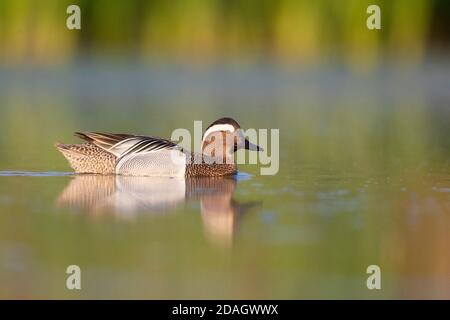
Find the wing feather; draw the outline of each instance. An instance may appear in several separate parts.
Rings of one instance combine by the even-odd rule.
[[[126,134],[98,133],[100,132],[76,132],[75,135],[82,139],[94,144],[103,149],[115,155],[119,158],[129,155],[138,154],[155,151],[163,149],[171,149],[176,148],[179,146],[171,141],[166,139],[136,135]]]

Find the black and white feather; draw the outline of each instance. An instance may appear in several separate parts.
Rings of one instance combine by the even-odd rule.
[[[131,155],[132,154],[141,154],[156,151],[163,149],[170,149],[181,148],[176,144],[169,140],[158,138],[144,136],[125,134],[97,133],[99,132],[76,132],[76,135],[82,139],[94,144],[119,158]]]
[[[87,132],[83,133],[76,133],[77,136],[91,143],[116,156],[115,174],[119,174],[137,176],[159,176],[184,177],[188,154],[179,146],[173,142],[165,139],[125,134],[94,133]]]

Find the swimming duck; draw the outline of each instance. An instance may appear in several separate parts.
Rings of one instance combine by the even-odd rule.
[[[119,134],[92,132],[75,132],[76,136],[87,142],[79,144],[67,144],[56,142],[55,146],[65,157],[73,169],[78,173],[115,174],[137,176],[165,176],[176,177],[211,176],[224,176],[236,174],[237,170],[233,154],[239,149],[262,151],[261,147],[250,142],[244,136],[239,124],[231,118],[222,118],[213,122],[204,132],[202,142],[200,154],[188,151],[172,141],[160,138],[128,134]]]

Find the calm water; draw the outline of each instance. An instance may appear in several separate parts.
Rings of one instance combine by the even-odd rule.
[[[210,70],[194,70],[182,67],[98,66],[82,65],[77,68],[0,70],[0,268],[0,298],[427,298],[450,298],[450,151],[450,117],[450,64],[442,63],[413,70],[392,70],[387,67],[369,75],[357,75],[339,68],[293,72],[271,68],[223,67]],[[80,130],[114,131],[168,137],[175,128],[193,129],[193,120],[205,120],[204,127],[221,116],[232,116],[244,127],[280,129],[280,170],[276,176],[260,176],[259,166],[244,165],[236,177],[223,179],[178,179],[74,175],[63,158],[53,147],[53,141],[75,142],[72,132]],[[66,290],[66,267],[72,264],[80,265],[82,272],[82,291]],[[366,268],[374,264],[380,266],[382,274],[382,290],[368,290]]]

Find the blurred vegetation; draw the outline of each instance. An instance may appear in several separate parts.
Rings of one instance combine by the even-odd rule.
[[[280,172],[274,176],[259,176],[259,166],[240,166],[241,171],[255,175],[250,180],[238,182],[237,201],[263,201],[262,210],[243,216],[232,252],[222,251],[206,242],[197,203],[190,203],[160,217],[146,212],[126,222],[109,217],[98,219],[55,207],[55,201],[71,177],[0,177],[0,298],[23,298],[314,298],[449,297],[448,285],[450,261],[448,252],[450,137],[448,98],[448,65],[444,63],[404,73],[377,67],[388,57],[418,65],[431,50],[441,51],[447,47],[450,1],[402,0],[315,0],[209,0],[133,1],[99,0],[1,0],[0,5],[0,65],[12,66],[13,71],[0,67],[0,170],[70,171],[67,162],[52,145],[54,141],[75,142],[71,132],[87,130],[123,132],[168,137],[174,128],[192,129],[193,120],[203,120],[204,127],[221,116],[235,117],[244,128],[280,128]],[[228,70],[227,65],[210,72],[177,68],[176,60],[192,65],[217,62],[223,59],[305,65],[344,62],[359,70],[376,70],[368,75],[359,75],[355,78],[337,68],[306,73],[284,72],[282,76],[264,64],[249,70]],[[83,291],[71,292],[64,288],[67,264],[79,263],[83,269]],[[378,294],[365,288],[366,266],[375,262],[383,267],[383,289]],[[86,58],[172,62],[167,69],[139,64],[84,64]],[[366,29],[367,5],[379,4],[382,11],[382,32]],[[66,29],[67,5],[79,4],[82,11],[82,31]],[[25,64],[45,66],[40,70],[21,68]]]
[[[335,59],[340,59],[358,67],[371,67],[384,56],[399,57],[416,63],[423,57],[430,41],[438,45],[445,43],[449,34],[445,31],[450,7],[448,1],[406,0],[383,1],[377,0],[354,0],[336,1],[318,0],[313,2],[304,0],[250,0],[246,1],[226,0],[175,0],[171,1],[63,0],[3,0],[0,4],[0,35],[1,43],[0,60],[3,64],[28,62],[41,63],[66,62],[76,58],[90,56],[109,57],[129,57],[141,59],[177,59],[200,63],[213,62],[218,59],[271,59],[284,63],[320,63]],[[381,8],[382,32],[366,29],[367,14],[365,9],[371,4],[378,4]],[[66,25],[68,4],[79,4],[82,14],[82,30],[67,30]]]

